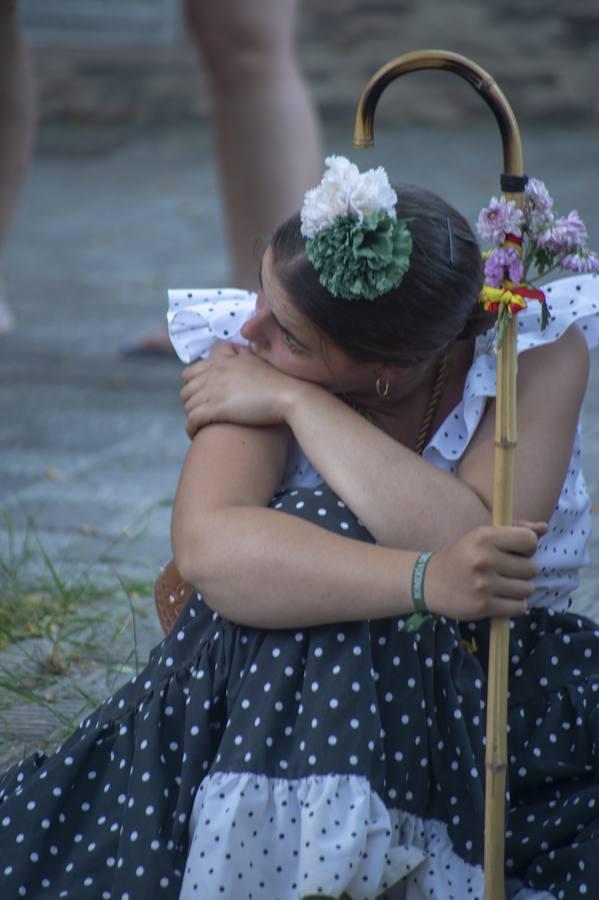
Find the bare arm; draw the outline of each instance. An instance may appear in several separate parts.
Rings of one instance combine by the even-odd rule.
[[[210,605],[228,618],[271,627],[301,625],[364,617],[367,609],[371,615],[388,615],[412,609],[407,578],[417,554],[402,554],[336,536],[319,527],[266,507],[275,491],[283,469],[288,440],[284,429],[277,427],[249,427],[214,424],[203,429],[193,440],[182,472],[173,509],[172,538],[175,561],[183,577],[201,590]]]
[[[288,422],[296,438],[326,482],[360,518],[379,543],[387,546],[413,550],[425,547],[435,551],[471,529],[491,522],[490,509],[472,487],[437,468],[358,415],[339,399],[309,384],[300,388],[289,409]]]
[[[555,508],[566,474],[589,373],[589,356],[585,340],[578,327],[571,327],[557,342],[520,354],[518,365],[518,443],[516,453],[514,500],[514,518],[549,520]],[[492,449],[494,442],[495,402],[489,404],[484,420],[476,433],[458,471],[458,479],[475,492],[489,509],[492,501]]]
[[[264,506],[277,486],[285,459],[287,436],[282,429],[215,425],[204,428],[194,439],[184,465],[173,510],[172,537],[175,561],[183,577],[201,591],[207,603],[226,618],[248,625],[273,628],[300,627],[339,621],[384,617],[412,612],[411,575],[417,553],[371,545],[332,534],[317,526]],[[497,532],[485,528],[433,556],[427,575],[427,599],[430,610],[469,619],[491,614],[514,615],[524,612],[523,598],[530,596],[535,566],[527,557],[535,551],[536,538],[530,529],[508,529],[498,537]],[[505,551],[514,550],[523,555],[517,557]]]
[[[297,439],[323,478],[361,519],[381,544],[413,550],[426,546],[434,550],[461,536],[466,530],[491,522],[494,451],[495,402],[489,403],[482,422],[461,462],[456,478],[443,472],[359,417],[341,401],[307,383],[289,394],[287,420]],[[518,387],[518,442],[515,473],[514,514],[515,520],[549,520],[564,481],[588,376],[588,351],[579,329],[571,328],[555,343],[524,353],[519,358]]]

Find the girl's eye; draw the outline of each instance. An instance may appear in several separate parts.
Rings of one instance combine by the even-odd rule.
[[[294,340],[287,332],[283,331],[282,333],[285,342],[289,350],[293,353],[297,353],[301,352],[298,344]]]

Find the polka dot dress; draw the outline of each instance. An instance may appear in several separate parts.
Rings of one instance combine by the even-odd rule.
[[[417,632],[408,631],[405,618],[272,632],[236,626],[211,612],[198,595],[193,595],[171,633],[155,648],[145,669],[90,716],[53,756],[32,755],[0,777],[0,898],[134,899],[139,897],[256,900],[292,900],[312,897],[464,900],[483,897],[484,733],[488,634],[486,624],[428,619]],[[511,630],[510,671],[507,865],[510,897],[521,899],[599,897],[599,629],[586,619],[540,606],[516,622]],[[372,541],[363,526],[327,487],[288,487],[272,501],[275,508],[356,540]],[[585,302],[595,303],[598,281],[585,278]],[[472,422],[467,401],[459,412],[465,426]],[[585,545],[576,531],[579,551]]]
[[[571,614],[539,609],[512,623],[510,639],[508,774],[510,796],[506,842],[506,870],[513,886],[526,887],[521,896],[544,897],[544,891],[557,898],[599,897],[599,762],[597,752],[599,745],[599,626],[585,618]],[[488,667],[488,624],[470,623],[461,626],[464,637],[476,641],[482,672]]]
[[[171,633],[154,651],[145,670],[88,717],[54,756],[30,756],[0,779],[0,898],[162,897],[288,900],[311,897],[391,898],[398,882],[407,898],[482,898],[486,635],[484,625],[430,619],[416,632],[408,631],[405,618],[274,632],[238,627],[215,614],[194,594]],[[572,897],[598,890],[599,790],[596,753],[599,737],[597,708],[599,633],[591,623],[573,616],[538,609],[512,629],[511,672],[508,867],[514,897]],[[289,490],[272,501],[282,510],[358,540],[372,540],[361,524],[327,488]]]
[[[405,618],[289,631],[264,631],[236,626],[212,613],[195,594],[170,635],[155,649],[145,670],[98,709],[52,757],[32,756],[8,772],[0,782],[0,897],[57,897],[119,897],[277,898],[320,896],[377,898],[402,879],[435,897],[451,871],[454,897],[482,897],[481,839],[483,748],[482,738],[483,684],[477,659],[465,648],[455,622],[432,620],[417,632],[407,631]],[[354,539],[370,541],[370,535],[339,499],[323,487],[290,491],[275,498],[272,505]]]

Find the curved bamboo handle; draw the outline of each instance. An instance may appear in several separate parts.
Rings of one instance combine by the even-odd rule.
[[[507,703],[509,648],[509,620],[494,618],[491,622],[487,703],[486,785],[485,804],[485,900],[504,900],[505,808],[507,756]],[[356,113],[353,143],[355,147],[364,148],[373,145],[375,111],[381,95],[391,82],[409,72],[428,69],[443,69],[462,77],[477,91],[492,110],[501,133],[505,175],[523,176],[523,157],[519,129],[511,106],[489,73],[464,56],[447,51],[425,50],[405,54],[385,64],[373,75],[362,92]],[[512,524],[514,459],[517,440],[516,417],[516,320],[513,316],[509,321],[501,348],[498,354],[493,503],[493,525],[508,525]],[[505,193],[506,197],[521,205],[521,193]]]
[[[353,142],[354,147],[361,148],[372,146],[374,142],[374,120],[376,108],[381,95],[390,83],[403,75],[419,70],[438,69],[450,71],[466,80],[481,96],[491,109],[495,117],[502,136],[504,165],[504,174],[523,175],[522,149],[519,129],[512,109],[507,99],[490,74],[468,58],[448,51],[426,50],[407,53],[392,60],[377,70],[365,87],[360,98],[356,112]]]

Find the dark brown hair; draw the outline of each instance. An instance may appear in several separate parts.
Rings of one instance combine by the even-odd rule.
[[[401,365],[414,365],[429,359],[458,339],[472,337],[487,330],[493,323],[493,316],[485,313],[476,301],[483,282],[483,266],[480,249],[473,233],[463,216],[438,196],[427,190],[407,185],[394,186],[399,198],[396,207],[398,219],[407,219],[413,242],[409,269],[399,287],[371,301],[335,298],[319,281],[319,277],[306,255],[305,240],[300,231],[300,216],[296,213],[277,229],[271,242],[274,271],[294,306],[349,356],[359,362],[376,362]]]

